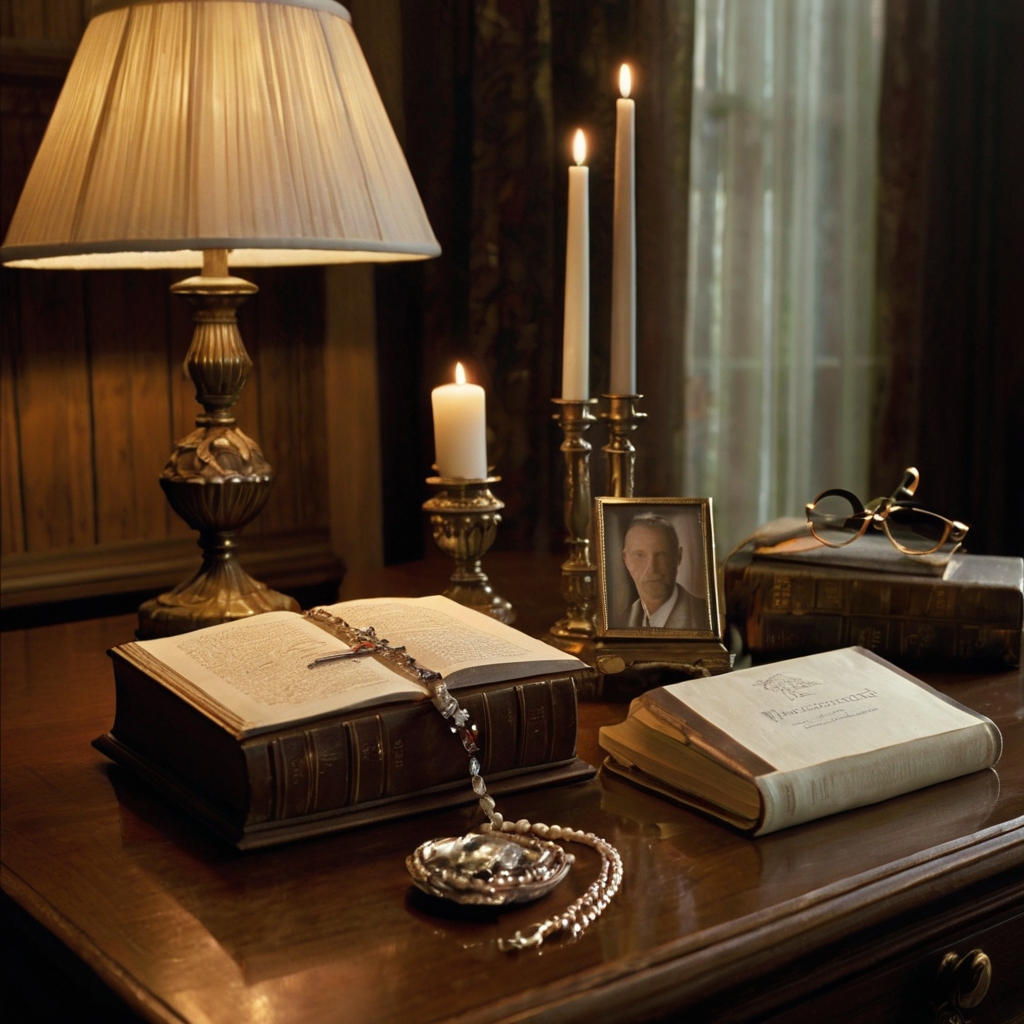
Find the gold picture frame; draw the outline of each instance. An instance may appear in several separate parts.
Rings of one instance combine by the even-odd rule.
[[[602,498],[594,500],[594,520],[596,527],[598,582],[597,633],[599,637],[653,640],[721,640],[711,498]]]

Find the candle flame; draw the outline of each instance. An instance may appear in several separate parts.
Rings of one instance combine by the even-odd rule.
[[[461,385],[466,384],[466,374],[461,362],[457,362],[455,370],[455,383]]]
[[[573,156],[576,164],[581,165],[585,162],[586,156],[586,139],[582,130],[578,128],[574,136],[573,147]]]
[[[631,90],[631,71],[628,64],[623,64],[620,69],[619,81],[621,96],[624,98],[629,98]]]

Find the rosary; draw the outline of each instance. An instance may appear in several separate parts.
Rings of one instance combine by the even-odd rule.
[[[406,859],[406,865],[415,885],[430,895],[463,904],[498,906],[535,900],[549,892],[566,877],[576,858],[551,840],[573,841],[592,848],[602,857],[599,875],[586,892],[558,915],[536,923],[497,944],[505,952],[539,947],[548,936],[561,932],[576,938],[599,916],[617,892],[622,882],[622,859],[615,847],[597,835],[563,826],[532,823],[526,818],[507,822],[496,809],[495,801],[487,792],[480,765],[477,727],[447,688],[440,673],[420,666],[402,647],[391,646],[386,639],[378,638],[373,627],[357,628],[319,607],[304,614],[351,644],[351,649],[315,659],[308,668],[336,660],[373,655],[391,664],[427,687],[433,704],[460,739],[469,758],[469,773],[472,789],[487,820],[479,826],[479,831],[458,837],[428,840]]]

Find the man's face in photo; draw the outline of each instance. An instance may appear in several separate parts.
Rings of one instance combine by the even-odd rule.
[[[681,548],[667,530],[653,526],[635,525],[628,530],[624,541],[623,560],[647,612],[653,612],[673,594],[682,554]]]

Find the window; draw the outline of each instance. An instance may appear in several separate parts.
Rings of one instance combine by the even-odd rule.
[[[840,486],[867,493],[876,364],[874,322],[876,140],[883,14],[881,0],[696,0],[686,352],[686,425],[684,479],[686,494],[713,495],[719,558],[761,522],[783,515],[796,515],[820,489]]]

